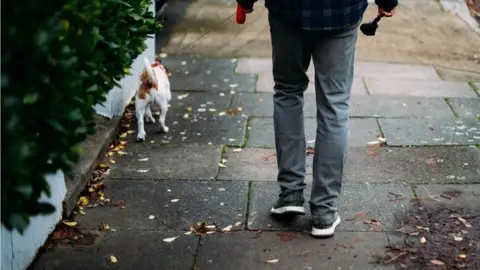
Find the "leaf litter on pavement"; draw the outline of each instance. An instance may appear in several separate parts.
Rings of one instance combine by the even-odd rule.
[[[417,201],[414,207],[397,219],[400,228],[398,230],[403,236],[387,247],[385,256],[377,257],[376,263],[383,264],[395,264],[401,269],[480,269],[480,258],[478,255],[480,251],[480,229],[480,209],[466,209],[440,204],[423,204],[422,201]]]

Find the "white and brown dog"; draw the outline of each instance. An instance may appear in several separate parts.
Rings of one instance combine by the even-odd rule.
[[[165,124],[165,120],[168,108],[168,104],[171,99],[171,93],[170,84],[168,76],[168,72],[164,66],[157,60],[151,64],[147,58],[144,58],[145,68],[140,77],[141,81],[141,84],[137,93],[135,102],[138,130],[137,137],[137,141],[145,141],[146,133],[144,129],[144,119],[154,123],[156,122],[151,111],[151,105],[155,104],[160,107],[159,126],[159,132],[168,132],[169,128]]]

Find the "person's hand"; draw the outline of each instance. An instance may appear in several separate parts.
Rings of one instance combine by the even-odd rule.
[[[378,14],[383,17],[392,17],[394,15],[396,8],[394,8],[390,11],[386,11],[386,10],[380,7],[378,9]]]

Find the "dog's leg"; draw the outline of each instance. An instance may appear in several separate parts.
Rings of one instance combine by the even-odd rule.
[[[169,131],[169,129],[165,124],[166,115],[168,110],[168,104],[166,99],[158,97],[157,100],[157,102],[159,106],[161,111],[159,119],[159,123],[160,131],[165,133]]]
[[[149,123],[154,123],[156,122],[155,119],[152,114],[151,110],[150,105],[147,105],[145,112],[146,117],[146,121],[147,119]]]
[[[135,102],[137,122],[137,127],[138,131],[137,136],[137,141],[141,142],[145,141],[146,133],[144,129],[144,118],[147,105],[147,101],[143,99],[136,99]]]

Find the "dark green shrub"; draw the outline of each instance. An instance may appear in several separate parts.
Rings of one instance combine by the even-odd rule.
[[[53,205],[37,202],[43,192],[49,195],[51,190],[45,180],[46,174],[54,173],[59,169],[68,173],[71,167],[78,159],[81,150],[78,145],[94,130],[92,105],[105,100],[104,95],[126,74],[134,59],[146,48],[144,42],[148,36],[156,32],[161,26],[154,20],[154,14],[148,10],[150,0],[75,0],[53,1],[26,0],[26,2],[2,1],[2,68],[1,72],[2,96],[2,147],[1,220],[7,229],[17,229],[20,233],[29,225],[29,216],[51,213],[54,209]]]

